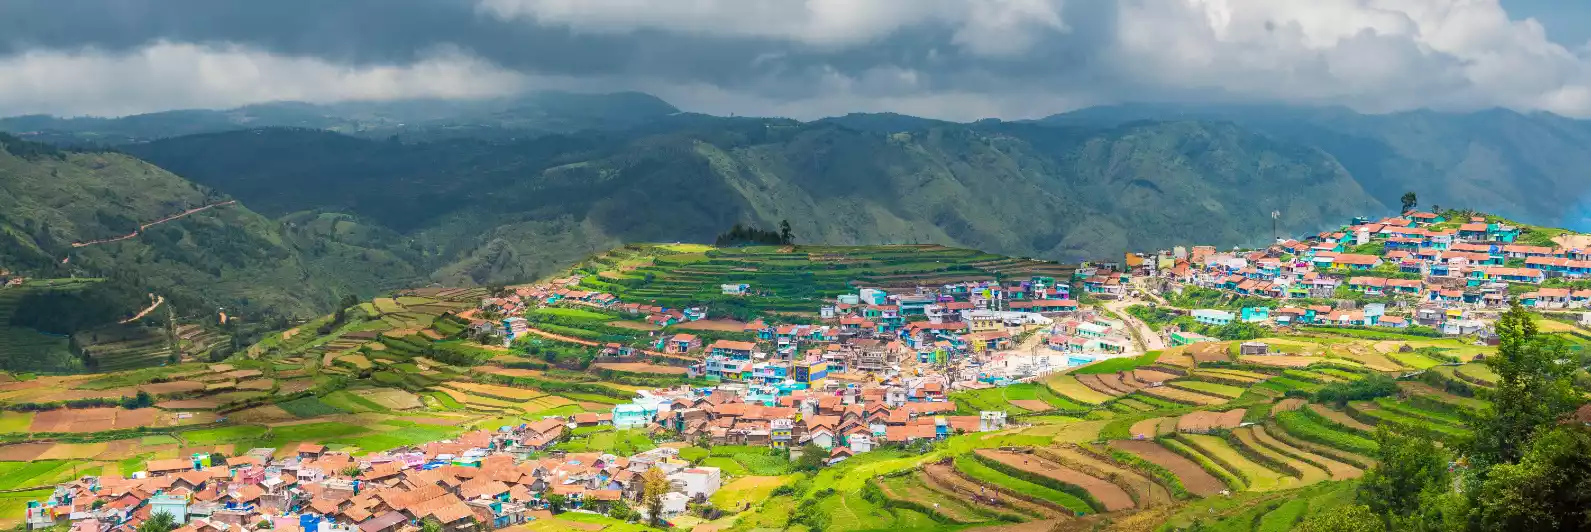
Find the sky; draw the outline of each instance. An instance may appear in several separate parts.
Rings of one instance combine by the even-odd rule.
[[[1267,102],[1345,106],[1370,114],[1426,108],[1458,111],[1498,107],[1591,119],[1591,0],[337,0],[10,0],[0,3],[0,113],[114,116],[184,108],[221,108],[283,100],[317,102],[490,97],[537,90],[648,91],[687,111],[809,119],[855,112],[893,112],[955,120],[1035,118],[1088,106],[1133,102]]]

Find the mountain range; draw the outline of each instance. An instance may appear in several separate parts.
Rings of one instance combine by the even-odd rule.
[[[1272,210],[1282,235],[1332,228],[1354,215],[1392,215],[1403,192],[1415,190],[1426,205],[1485,210],[1544,225],[1587,228],[1591,124],[1562,117],[1501,111],[1364,115],[1341,109],[1141,105],[1093,108],[1036,120],[956,123],[892,114],[856,114],[813,121],[688,114],[645,94],[546,95],[488,101],[317,105],[284,103],[222,111],[181,111],[112,119],[35,117],[0,118],[0,127],[22,138],[1,138],[0,171],[11,199],[0,199],[0,266],[41,275],[75,274],[135,278],[147,289],[251,313],[300,316],[324,310],[343,294],[367,295],[401,286],[495,284],[529,280],[626,241],[707,241],[736,222],[772,227],[787,219],[799,243],[936,243],[1063,261],[1116,257],[1124,251],[1188,244],[1255,245],[1272,238]],[[124,235],[138,224],[227,199],[238,202],[163,224],[131,239],[78,249],[69,243]]]

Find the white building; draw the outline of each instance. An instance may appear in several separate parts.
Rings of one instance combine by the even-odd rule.
[[[682,470],[670,477],[670,481],[676,483],[688,497],[694,498],[699,495],[703,497],[710,497],[720,489],[722,484],[722,477],[719,469],[715,467],[695,467]]]

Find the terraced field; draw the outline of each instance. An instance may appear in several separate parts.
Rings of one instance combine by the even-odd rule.
[[[1220,437],[1207,435],[1190,434],[1181,436],[1191,447],[1227,469],[1242,478],[1252,491],[1270,491],[1300,486],[1299,479],[1269,468],[1248,458]]]
[[[1100,504],[1100,509],[1109,512],[1128,510],[1137,506],[1131,496],[1119,486],[1104,480],[1055,463],[1047,459],[1027,454],[1011,453],[987,450],[980,450],[976,452],[980,458],[1000,463],[1008,467],[1038,475],[1062,484],[1074,486],[1086,492]]]
[[[1225,484],[1196,463],[1152,441],[1130,440],[1111,441],[1109,446],[1129,453],[1169,471],[1177,477],[1188,492],[1196,496],[1205,497],[1217,494],[1228,488]]]

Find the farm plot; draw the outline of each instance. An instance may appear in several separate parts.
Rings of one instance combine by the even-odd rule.
[[[40,412],[36,414],[30,426],[30,432],[87,433],[154,425],[160,411],[153,408],[146,408],[131,410],[116,408],[88,408],[86,409],[59,409]]]
[[[1154,507],[1171,505],[1176,501],[1166,488],[1135,471],[1117,465],[1076,449],[1067,447],[1048,447],[1037,449],[1038,454],[1058,463],[1079,469],[1093,476],[1106,479],[1128,491],[1137,494],[1138,505]]]
[[[1484,364],[1478,363],[1470,363],[1458,367],[1455,371],[1456,376],[1461,379],[1470,383],[1486,387],[1494,387],[1498,379],[1497,374]]]
[[[1300,398],[1288,398],[1277,402],[1270,408],[1270,415],[1273,416],[1278,412],[1292,411],[1305,406],[1307,401]]]
[[[1254,441],[1284,455],[1313,463],[1325,468],[1331,480],[1346,480],[1361,477],[1363,470],[1343,462],[1293,446],[1276,438],[1263,425],[1256,425],[1246,428],[1251,431]]]
[[[192,381],[182,380],[157,383],[142,384],[137,386],[138,390],[157,396],[161,395],[199,391],[206,387],[203,383]]]
[[[1092,405],[1097,405],[1109,400],[1114,396],[1096,391],[1080,383],[1077,377],[1064,374],[1057,374],[1046,379],[1044,383],[1050,390],[1062,397],[1081,403]]]
[[[444,387],[463,391],[476,395],[510,401],[526,401],[536,399],[549,394],[538,390],[525,389],[463,381],[450,381],[443,384]]]
[[[1153,369],[1146,369],[1140,368],[1129,372],[1133,379],[1145,385],[1151,385],[1168,381],[1181,377],[1177,374]]]
[[[1190,380],[1177,380],[1166,384],[1174,388],[1191,391],[1207,395],[1222,397],[1229,399],[1237,398],[1243,394],[1245,389],[1235,386],[1204,381]]]
[[[672,375],[683,375],[687,373],[686,368],[673,366],[666,366],[644,363],[596,363],[592,367],[600,370],[604,369],[618,371],[633,373]]]
[[[1154,442],[1131,440],[1120,440],[1109,443],[1111,447],[1132,454],[1149,462],[1163,467],[1176,475],[1188,492],[1201,497],[1213,495],[1227,489],[1226,485],[1197,464],[1183,456],[1177,454]]]
[[[1192,391],[1174,388],[1167,386],[1160,387],[1147,387],[1138,391],[1142,394],[1159,399],[1183,405],[1206,406],[1220,405],[1228,402],[1228,398],[1214,396]]]
[[[1353,431],[1340,430],[1314,416],[1314,412],[1306,409],[1296,411],[1278,413],[1274,419],[1283,432],[1273,434],[1279,439],[1285,440],[1284,435],[1303,441],[1333,449],[1338,449],[1358,455],[1374,454],[1378,447],[1377,442]],[[1324,452],[1320,449],[1311,449],[1317,452]]]
[[[1245,450],[1276,463],[1294,468],[1298,473],[1296,477],[1302,484],[1313,484],[1331,479],[1330,473],[1321,468],[1280,452],[1259,442],[1250,427],[1243,427],[1232,431],[1234,437]]]
[[[1101,379],[1100,375],[1094,374],[1084,374],[1076,376],[1078,382],[1090,390],[1100,394],[1112,397],[1117,397],[1130,392],[1111,387]]]
[[[1194,448],[1243,478],[1251,491],[1268,491],[1296,487],[1299,483],[1298,479],[1270,469],[1249,459],[1221,438],[1215,436],[1192,434],[1181,436]]]
[[[689,321],[673,325],[672,328],[691,330],[696,330],[726,332],[741,332],[745,330],[745,323],[732,320],[699,320],[697,321]]]
[[[1072,494],[1008,475],[992,468],[972,457],[964,455],[954,459],[952,472],[959,478],[963,478],[979,486],[979,494],[986,486],[989,490],[1026,500],[1070,514],[1081,512],[1092,512],[1093,508],[1082,499]],[[930,466],[929,472],[936,476],[943,470],[935,469]]]
[[[1376,402],[1353,402],[1348,404],[1349,410],[1360,416],[1415,432],[1426,431],[1445,438],[1462,438],[1469,435],[1470,431],[1462,427],[1460,422],[1456,423],[1452,420],[1432,413],[1409,408],[1395,403],[1386,403],[1386,407]]]
[[[1238,427],[1242,422],[1247,410],[1242,408],[1238,408],[1224,412],[1196,411],[1177,418],[1176,425],[1176,432],[1195,434],[1204,434],[1214,430],[1223,429],[1229,430]]]
[[[1323,357],[1310,356],[1276,355],[1241,355],[1238,360],[1243,363],[1286,368],[1302,368],[1327,359]]]
[[[1238,370],[1214,368],[1208,369],[1201,369],[1190,372],[1190,376],[1197,378],[1207,378],[1214,382],[1245,383],[1250,383],[1262,381],[1271,377],[1271,375],[1254,372]]]
[[[995,508],[1006,508],[1029,516],[1047,519],[1055,518],[1064,515],[1073,515],[1072,511],[1049,504],[1029,494],[1017,494],[997,485],[980,483],[957,473],[951,466],[943,464],[931,464],[924,467],[917,476],[923,483],[936,491],[961,499],[973,501],[980,505],[986,504]]]
[[[1340,411],[1332,409],[1324,405],[1318,404],[1311,404],[1307,406],[1311,412],[1339,425],[1362,432],[1369,433],[1374,433],[1376,429],[1372,426],[1359,421]]]
[[[1175,347],[1164,350],[1157,361],[1157,363],[1180,368],[1192,368],[1196,364],[1193,358],[1188,352],[1188,347],[1182,346],[1180,347]]]
[[[1024,454],[1010,453],[984,449],[976,451],[979,457],[997,462],[1011,468],[1035,474],[1068,485],[1076,486],[1085,491],[1103,506],[1104,511],[1112,512],[1133,509],[1135,505],[1131,497],[1120,487],[1105,480],[1093,477],[1055,463],[1046,459]]]
[[[417,409],[423,406],[418,397],[410,392],[394,388],[372,388],[355,391],[356,394],[386,409],[393,410],[404,410]]]
[[[927,507],[944,518],[957,523],[971,523],[985,521],[980,511],[957,500],[930,489],[914,476],[899,476],[886,479],[876,484],[887,499],[917,504]]]

